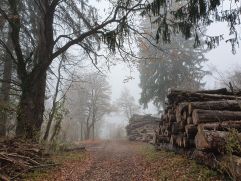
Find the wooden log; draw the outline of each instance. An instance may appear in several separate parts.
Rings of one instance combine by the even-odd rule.
[[[208,90],[192,91],[188,91],[173,89],[168,89],[168,95],[175,95],[179,94],[177,95],[188,93],[186,92],[191,93],[199,93],[214,94],[218,94],[227,95],[231,95],[232,93],[227,91],[227,89],[226,88],[222,88],[220,89]]]
[[[183,147],[186,148],[190,148],[195,146],[195,144],[194,139],[191,139],[186,136],[184,136],[183,139]]]
[[[163,115],[163,120],[164,122],[168,122],[168,115],[166,114]]]
[[[159,122],[153,122],[141,121],[137,123],[131,123],[127,126],[126,127],[127,131],[128,130],[136,129],[142,127],[146,125],[153,125],[158,126],[159,124]]]
[[[212,101],[229,100],[241,100],[241,97],[236,96],[232,95],[223,95],[215,94],[197,93],[188,92],[184,92],[180,95],[181,94],[174,94],[168,95],[168,98],[169,104],[174,104],[176,105],[181,102],[189,102]]]
[[[241,111],[236,112],[232,111],[223,111],[211,110],[207,110],[195,109],[192,114],[193,123],[197,125],[198,124],[202,123],[217,122],[221,122],[229,120],[241,120]]]
[[[187,120],[188,115],[187,111],[183,111],[182,116],[182,120]]]
[[[165,129],[166,131],[166,126],[162,126],[160,129],[160,131],[159,135],[164,135]]]
[[[180,123],[182,128],[184,128],[187,124],[187,120],[182,120]]]
[[[239,121],[229,121],[214,123],[206,123],[198,125],[198,130],[211,130],[224,131],[228,131],[230,129],[235,129],[240,132],[241,130],[241,120]]]
[[[164,132],[164,136],[169,137],[171,136],[171,132],[166,129]]]
[[[182,116],[180,112],[178,111],[176,111],[175,114],[176,122],[181,122],[182,120]]]
[[[237,100],[225,100],[221,101],[216,101],[198,102],[190,102],[188,106],[188,113],[191,115],[194,109],[212,110],[224,110],[229,111],[227,110],[234,111],[241,111],[241,101]]]
[[[197,149],[200,150],[218,150],[216,149],[221,148],[223,150],[225,147],[225,137],[227,136],[226,132],[213,131],[201,130],[203,131],[198,131],[197,135],[195,137],[195,144]]]
[[[191,116],[190,115],[187,119],[187,124],[193,124],[193,121]]]
[[[186,125],[185,128],[185,132],[188,138],[194,138],[197,133],[198,130],[196,125]]]
[[[170,137],[162,136],[157,135],[157,139],[159,143],[169,143],[170,141]]]
[[[174,113],[173,109],[168,109],[167,116],[170,117],[172,116],[170,115],[174,115]]]
[[[176,144],[180,147],[184,147],[183,138],[184,137],[183,134],[179,134],[178,136],[177,134],[176,140]]]
[[[177,144],[176,142],[177,136],[177,135],[172,134],[170,138],[170,144],[174,146],[178,145]]]
[[[176,121],[176,116],[173,114],[172,113],[169,117],[169,123],[177,122]]]
[[[184,132],[184,127],[181,122],[174,122],[172,125],[171,130],[172,134],[176,134],[180,132]]]
[[[225,152],[226,148],[226,140],[228,136],[229,132],[223,131],[198,130],[198,132],[196,136],[195,137],[195,144],[197,149],[202,150],[213,150],[221,152]],[[241,135],[240,133],[237,135],[240,143],[241,143]]]
[[[188,102],[184,102],[179,104],[178,103],[178,107],[177,105],[175,110],[176,118],[177,122],[181,122],[180,121],[187,118],[186,115],[187,117],[186,113],[183,113],[188,111],[188,107],[189,103]]]
[[[153,144],[155,145],[159,144],[159,142],[157,138],[158,136],[157,137],[158,133],[156,129],[153,136]]]

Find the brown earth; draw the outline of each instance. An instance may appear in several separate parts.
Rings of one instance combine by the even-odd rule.
[[[194,162],[182,156],[167,152],[161,151],[162,152],[157,152],[147,144],[124,141],[102,141],[104,142],[92,143],[86,143],[86,152],[79,155],[75,152],[71,157],[70,155],[62,157],[64,160],[62,164],[59,168],[46,173],[39,178],[41,179],[26,179],[29,180],[64,181],[148,181],[171,180],[175,181],[198,180],[222,180],[220,176],[216,175],[218,174],[206,168],[198,165]]]

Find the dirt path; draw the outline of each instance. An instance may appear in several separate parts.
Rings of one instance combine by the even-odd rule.
[[[163,181],[199,181],[218,181],[223,179],[214,172],[205,167],[201,166],[181,155],[177,155],[171,152],[160,151],[156,152],[153,147],[147,144],[124,141],[102,141],[104,142],[90,143],[85,144],[87,151],[83,152],[68,153],[67,155],[62,155],[58,158],[63,161],[60,166],[54,170],[51,170],[44,175],[40,173],[40,179],[28,179],[26,180],[49,181]]]
[[[125,141],[119,142],[110,141],[108,142],[104,142],[100,145],[87,147],[87,149],[91,154],[93,161],[90,168],[81,178],[81,180],[92,181],[133,181],[146,180],[144,181],[153,180],[149,176],[148,164],[144,161],[142,157],[138,152],[138,148],[139,144],[131,144]]]

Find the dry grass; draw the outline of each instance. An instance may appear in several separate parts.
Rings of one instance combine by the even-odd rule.
[[[84,151],[80,151],[76,152],[64,152],[56,154],[52,156],[52,160],[57,164],[59,164],[60,165],[54,168],[50,168],[46,169],[46,168],[32,172],[28,173],[29,174],[24,175],[23,180],[30,181],[42,181],[59,180],[57,179],[61,177],[61,174],[66,174],[65,171],[68,172],[64,169],[67,168],[73,168],[73,170],[76,166],[77,165],[81,165],[82,162],[86,161],[86,160],[88,157],[88,153]],[[66,173],[69,174],[71,173]]]
[[[145,157],[150,164],[150,166],[153,171],[153,176],[154,178],[155,176],[156,180],[161,180],[167,181],[165,180],[182,181],[213,181],[224,180],[222,175],[217,172],[206,167],[198,164],[193,160],[188,159],[188,158],[183,155],[179,155],[174,153],[175,152],[160,151],[156,151],[152,146],[146,146],[148,145],[141,147],[140,150],[141,154]]]

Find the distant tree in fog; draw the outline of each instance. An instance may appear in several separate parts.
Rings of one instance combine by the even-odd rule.
[[[200,89],[203,85],[202,79],[208,72],[204,71],[202,65],[207,60],[204,56],[205,50],[201,47],[194,50],[192,40],[186,40],[178,33],[172,40],[170,44],[164,44],[160,41],[156,47],[152,46],[148,40],[144,39],[140,39],[139,48],[139,55],[144,59],[139,62],[140,82],[140,87],[142,90],[141,94],[140,103],[146,107],[147,107],[148,103],[153,101],[154,105],[159,108],[164,106],[165,99],[167,92],[168,88],[172,88],[194,90]],[[147,32],[150,31],[147,27],[151,25],[147,25],[143,24]]]
[[[139,112],[140,108],[140,106],[136,104],[135,99],[130,93],[130,91],[126,88],[125,87],[122,91],[120,96],[118,100],[117,101],[117,105],[124,114],[127,119],[129,120],[132,116],[134,114]]]
[[[69,119],[65,123],[66,130],[64,129],[62,130],[67,132],[68,137],[72,138],[74,140],[95,138],[96,136],[96,132],[99,128],[95,125],[103,119],[104,115],[109,113],[113,110],[111,108],[110,97],[111,93],[109,84],[106,80],[106,77],[98,73],[87,73],[81,76],[84,81],[74,83],[67,95],[67,106],[70,111],[69,117],[65,119]]]
[[[226,77],[223,73],[219,73],[218,71],[220,82],[221,82],[221,86],[225,86],[230,88],[230,84],[231,82],[232,89],[237,90],[241,90],[241,71],[240,66],[236,66],[236,68],[228,72],[227,71]]]

